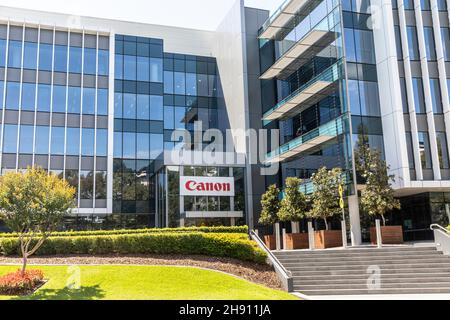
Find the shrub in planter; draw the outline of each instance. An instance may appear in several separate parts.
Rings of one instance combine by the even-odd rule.
[[[265,225],[273,225],[279,221],[278,214],[280,207],[280,203],[279,196],[280,192],[279,188],[275,185],[270,185],[268,189],[262,196],[261,203],[262,209],[259,221],[260,224]],[[275,235],[265,235],[264,239],[266,246],[271,250],[276,250],[276,240]]]
[[[293,233],[289,234],[286,234],[286,248],[284,248],[288,250],[301,249],[308,249],[309,247],[309,238],[308,233]]]
[[[341,247],[343,242],[342,241],[342,234],[341,230],[321,230],[315,232],[315,248],[318,249],[324,249],[337,247]]]
[[[0,277],[0,294],[5,295],[23,295],[28,294],[32,292],[38,288],[42,284],[44,280],[44,276],[42,270],[26,270],[23,274],[21,270],[11,273],[5,275]]]
[[[401,244],[404,242],[403,235],[403,227],[401,226],[381,226],[381,233],[382,243],[385,244]],[[372,244],[376,245],[377,243],[377,237],[376,228],[371,226],[370,231],[370,239]]]
[[[268,249],[271,250],[276,250],[276,236],[274,235],[264,235],[264,242]]]

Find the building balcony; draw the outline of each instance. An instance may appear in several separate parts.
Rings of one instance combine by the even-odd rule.
[[[296,138],[267,154],[265,162],[268,163],[274,163],[288,161],[299,157],[306,152],[311,151],[311,149],[315,148],[332,140],[344,133],[345,127],[345,123],[347,119],[347,115],[343,115],[305,134]]]
[[[281,101],[275,106],[266,112],[263,116],[263,120],[268,122],[276,120],[281,120],[288,119],[320,101],[331,94],[336,91],[338,80],[340,79],[341,71],[341,63],[339,62],[331,66],[296,90],[287,97]]]
[[[289,77],[294,72],[324,49],[334,41],[336,37],[336,33],[332,31],[327,30],[313,29],[306,34],[302,39],[292,45],[272,66],[261,75],[260,80],[266,80],[274,78],[283,80]]]
[[[259,38],[269,40],[275,38],[280,31],[295,17],[295,14],[310,0],[285,0],[282,4],[268,19],[263,25],[260,32]]]

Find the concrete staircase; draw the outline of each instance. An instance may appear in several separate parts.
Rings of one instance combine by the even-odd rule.
[[[292,273],[294,287],[294,291],[310,296],[327,295],[393,294],[409,294],[450,293],[450,257],[445,256],[434,247],[429,246],[425,247],[399,246],[398,247],[372,248],[338,249],[314,251],[303,250],[299,251],[283,251],[273,252],[284,267]],[[379,282],[373,281],[368,278],[374,278],[374,272],[378,267],[380,272]]]

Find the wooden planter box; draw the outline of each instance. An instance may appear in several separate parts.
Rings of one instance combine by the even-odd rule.
[[[315,232],[315,248],[318,249],[322,249],[338,247],[342,247],[342,234],[341,230],[321,230]]]
[[[404,242],[403,237],[403,230],[402,226],[381,226],[382,245],[383,244],[401,244]],[[376,228],[371,226],[370,231],[370,235],[371,243],[375,245],[377,244],[377,239]]]
[[[269,250],[276,250],[276,236],[274,235],[266,235],[265,234],[264,239],[265,244]]]
[[[285,237],[286,246],[285,250],[303,249],[307,249],[309,248],[309,244],[308,233],[293,233],[289,234],[286,234]]]

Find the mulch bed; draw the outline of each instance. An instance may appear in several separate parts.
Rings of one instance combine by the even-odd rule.
[[[271,266],[267,265],[261,265],[229,258],[224,258],[210,257],[198,255],[185,256],[181,255],[125,255],[127,256],[113,255],[94,256],[86,255],[68,256],[38,256],[28,258],[28,265],[143,265],[154,266],[158,265],[177,266],[187,266],[205,268],[225,272],[268,287],[276,289],[281,289],[281,284],[276,274]],[[17,257],[4,257],[0,256],[0,265],[11,264],[21,264],[21,258]]]
[[[28,290],[12,290],[0,291],[0,296],[30,296],[47,282],[47,280],[43,280],[36,284],[32,289]]]

